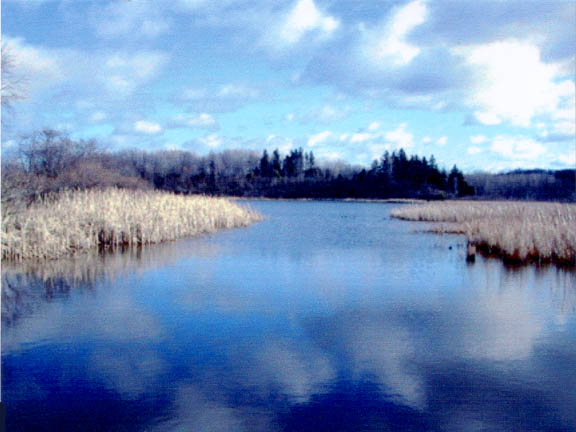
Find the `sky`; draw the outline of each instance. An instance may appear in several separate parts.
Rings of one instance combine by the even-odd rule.
[[[22,136],[44,128],[58,129],[78,139],[95,139],[111,151],[132,148],[147,150],[180,149],[202,154],[230,149],[287,151],[301,147],[321,160],[342,160],[352,164],[368,165],[385,152],[403,148],[410,154],[433,155],[442,167],[456,165],[465,172],[484,171],[497,172],[522,168],[576,168],[575,93],[576,3],[571,0],[177,0],[163,2],[152,0],[2,0],[2,40],[13,54],[15,75],[24,83],[27,97],[2,114],[2,144],[5,151],[15,147]]]

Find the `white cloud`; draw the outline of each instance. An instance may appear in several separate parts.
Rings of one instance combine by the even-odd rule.
[[[223,142],[222,138],[217,134],[212,134],[207,136],[199,138],[200,143],[210,148],[216,148],[220,146]]]
[[[306,33],[317,30],[324,36],[329,36],[339,27],[339,22],[334,18],[324,14],[318,10],[313,0],[298,0],[293,8],[286,17],[280,31],[281,36],[289,45],[299,42]]]
[[[128,52],[123,51],[105,52],[74,52],[64,59],[67,63],[67,83],[73,85],[78,93],[91,93],[91,97],[106,98],[118,100],[134,95],[137,90],[157,77],[168,60],[168,56],[161,51],[147,50]]]
[[[413,134],[406,130],[407,126],[407,123],[402,123],[394,130],[387,132],[384,136],[387,142],[391,144],[393,148],[397,149],[402,148],[407,149],[413,147],[414,143],[414,139]]]
[[[330,161],[335,161],[343,159],[343,155],[341,152],[331,151],[322,151],[318,152],[318,154],[322,159]]]
[[[47,88],[65,79],[65,72],[64,62],[61,61],[62,52],[28,44],[21,38],[12,38],[2,36],[3,42],[8,47],[10,54],[14,60],[14,72],[16,76],[24,80],[26,84],[26,88],[29,93],[33,93],[42,89]]]
[[[374,131],[378,130],[381,126],[381,124],[382,123],[374,121],[376,122],[369,123],[371,124],[368,126],[368,130],[370,131]]]
[[[395,129],[385,131],[379,130],[367,131],[367,128],[360,129],[353,133],[337,133],[328,130],[309,136],[307,143],[309,147],[314,147],[314,151],[319,157],[326,158],[334,156],[334,158],[347,158],[348,162],[366,164],[375,158],[379,158],[386,150],[390,151],[397,150],[401,148],[408,149],[414,146],[414,137],[412,133],[407,130],[407,124],[403,123],[398,125]],[[376,129],[376,123],[372,123],[372,129]],[[382,128],[379,124],[377,128]]]
[[[149,135],[153,135],[158,134],[162,132],[162,127],[160,124],[143,120],[139,120],[134,123],[133,127],[135,132],[141,133]]]
[[[571,150],[566,153],[565,153],[558,155],[557,160],[560,164],[564,165],[570,168],[576,168],[576,148],[572,148]]]
[[[369,131],[365,128],[361,129],[354,133],[345,133],[337,134],[331,131],[325,131],[311,136],[308,141],[308,145],[315,148],[314,152],[318,152],[318,156],[323,157],[331,153],[338,156],[338,158],[346,157],[349,162],[366,164],[370,163],[371,159],[379,158],[384,151],[398,150],[400,148],[408,149],[414,146],[414,137],[412,133],[407,130],[407,124],[402,122],[397,128],[386,131],[377,130]],[[377,123],[372,123],[372,129],[375,129]],[[340,151],[334,151],[336,147]],[[378,128],[382,127],[378,124]]]
[[[362,132],[357,132],[359,133],[352,134],[350,138],[350,143],[360,143],[368,141],[374,138],[376,135],[374,134]]]
[[[106,113],[101,111],[96,111],[90,116],[90,120],[95,123],[103,121],[107,119],[108,117]]]
[[[185,127],[194,128],[213,129],[217,129],[219,125],[216,119],[211,115],[207,113],[203,113],[199,114],[190,114],[186,115],[180,114],[176,116],[172,119],[171,126],[174,127]]]
[[[511,40],[506,40],[483,45],[476,45],[453,49],[453,53],[464,57],[468,65],[472,67],[476,82],[475,88],[468,102],[475,111],[475,115],[478,121],[486,125],[496,125],[508,120],[512,124],[528,127],[535,116],[542,115],[554,117],[562,114],[565,105],[574,98],[574,82],[563,78],[562,66],[557,64],[549,64],[542,62],[539,48],[531,42]]]
[[[120,37],[133,39],[137,37],[153,38],[168,31],[170,27],[169,21],[160,13],[161,9],[152,7],[152,3],[137,1],[112,2],[103,8],[99,6],[93,10],[92,17],[90,21],[97,35],[105,38]]]
[[[184,88],[179,94],[181,98],[181,99],[188,100],[196,100],[204,98],[208,96],[208,93],[206,89],[190,88]]]
[[[326,131],[311,135],[308,140],[307,143],[309,147],[313,147],[325,141],[333,135],[333,133],[332,132],[327,130],[328,131]]]
[[[210,3],[208,0],[176,0],[174,3],[183,9],[191,11],[192,10],[200,9],[206,6]]]
[[[576,135],[576,124],[574,120],[570,121],[570,120],[566,121],[557,122],[553,125],[555,133],[567,135]]]
[[[113,73],[118,73],[128,77],[135,77],[138,79],[148,79],[154,77],[167,59],[165,54],[157,51],[140,51],[132,54],[122,53],[116,53],[105,58],[105,65],[108,70]]]
[[[307,43],[324,40],[330,37],[338,28],[341,23],[335,18],[320,11],[313,0],[297,0],[293,6],[289,11],[283,13],[279,19],[279,24],[270,26],[271,30],[264,35],[263,44],[274,52],[278,53],[287,48],[289,48],[305,40]]]
[[[28,97],[26,114],[17,116],[18,128],[25,129],[35,128],[46,124],[46,113],[50,111],[52,126],[58,121],[69,121],[69,113],[78,106],[79,101],[98,101],[98,107],[104,107],[109,102],[114,101],[116,105],[123,99],[127,101],[127,97],[134,95],[139,88],[156,77],[167,60],[167,55],[160,51],[135,50],[131,52],[108,50],[85,51],[73,48],[49,48],[28,43],[20,38],[5,38],[15,59],[15,73],[24,80],[25,90]],[[88,112],[76,113],[79,122],[99,122],[98,115]],[[46,111],[48,105],[51,109]]]
[[[178,103],[185,102],[189,104],[188,109],[198,112],[226,112],[235,111],[247,103],[258,99],[261,95],[260,91],[256,88],[241,84],[229,83],[213,89],[203,88],[184,88],[176,96]]]
[[[25,8],[32,8],[37,7],[46,3],[50,1],[51,0],[6,0],[2,3],[10,3],[17,4]]]
[[[278,136],[273,134],[266,137],[266,145],[269,149],[271,147],[277,149],[282,153],[286,153],[294,148],[294,143],[292,139],[286,137]]]
[[[372,33],[368,33],[365,49],[365,54],[375,62],[385,64],[390,64],[394,66],[403,66],[409,64],[420,52],[420,48],[408,43],[406,39],[410,32],[425,22],[428,14],[428,10],[424,1],[419,0],[415,0],[400,7],[394,12],[384,27],[384,31],[378,29]]]
[[[481,135],[477,135],[475,136],[471,136],[470,138],[470,142],[474,144],[479,144],[484,143],[488,141],[488,138],[485,136]]]
[[[447,137],[445,136],[442,137],[436,140],[436,144],[439,146],[445,146],[447,143]]]
[[[547,150],[542,144],[530,138],[521,136],[517,137],[513,136],[497,136],[492,141],[490,150],[508,159],[519,160],[530,160],[536,162],[538,158],[545,154]]]
[[[257,98],[259,95],[259,91],[253,88],[241,85],[233,84],[226,84],[219,89],[216,94],[217,98],[229,99],[233,98],[250,99]]]
[[[305,122],[321,123],[326,124],[331,123],[345,119],[349,114],[351,110],[349,106],[337,107],[329,104],[317,109],[313,109],[303,116],[302,121]]]
[[[249,0],[221,0],[217,1],[209,0],[176,0],[172,3],[179,11],[196,12],[202,11],[210,13],[218,11],[222,13],[222,9],[235,5],[242,4],[249,4]]]
[[[467,153],[470,155],[474,155],[482,153],[485,149],[482,148],[477,146],[471,146],[467,148]]]

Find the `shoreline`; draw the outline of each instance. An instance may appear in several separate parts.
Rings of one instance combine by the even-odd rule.
[[[401,220],[433,223],[435,225],[428,231],[440,234],[447,233],[465,235],[468,242],[467,261],[474,262],[476,252],[488,257],[497,257],[509,264],[555,264],[561,266],[576,267],[576,203],[554,203],[509,201],[504,202],[452,201],[431,203],[403,207],[392,210],[391,217]]]
[[[23,210],[10,213],[10,208],[2,207],[2,262],[19,262],[30,259],[55,259],[76,254],[84,249],[134,247],[215,232],[222,229],[244,227],[263,218],[247,206],[240,205],[228,199],[193,195],[176,195],[168,192],[133,190],[112,188],[108,189],[59,192],[39,200]]]
[[[430,202],[432,201],[421,199],[399,198],[374,199],[368,198],[279,198],[255,197],[221,196],[224,198],[232,200],[253,201],[308,201],[331,202],[356,202],[379,203],[408,204],[414,204]]]
[[[530,200],[515,200],[503,199],[499,200],[493,199],[476,199],[473,197],[455,198],[435,199],[405,198],[280,198],[258,197],[235,196],[229,195],[204,195],[202,196],[224,198],[231,200],[258,201],[307,201],[361,202],[409,204],[440,203],[462,202],[485,203],[540,203],[563,204],[572,204],[576,205],[576,201],[564,201],[560,200],[554,201]]]

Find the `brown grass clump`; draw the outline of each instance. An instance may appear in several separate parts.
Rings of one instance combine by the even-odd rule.
[[[43,258],[56,258],[82,250],[99,246],[113,247],[142,245],[213,232],[219,229],[246,226],[259,219],[259,215],[249,209],[225,199],[200,196],[186,196],[154,191],[133,191],[118,189],[67,191],[51,195],[32,204],[22,211],[14,212],[4,206],[2,210],[2,259],[17,260]]]
[[[553,262],[576,265],[576,204],[524,202],[490,202],[454,201],[452,202],[436,202],[393,209],[391,217],[407,220],[437,222],[449,222],[436,230],[441,232],[462,233],[467,236],[469,244],[488,254],[498,255],[510,261],[523,262]]]

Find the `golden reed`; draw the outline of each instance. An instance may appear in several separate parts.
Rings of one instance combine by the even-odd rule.
[[[553,262],[576,265],[576,204],[533,202],[498,202],[452,201],[450,202],[434,202],[394,209],[391,214],[395,218],[414,221],[447,222],[448,224],[437,227],[435,231],[442,232],[461,233],[466,235],[470,245],[485,253],[500,256],[511,262]]]
[[[14,260],[55,258],[72,254],[77,251],[100,246],[110,247],[143,245],[211,232],[221,229],[246,226],[261,218],[258,214],[246,207],[234,203],[227,199],[202,196],[187,196],[155,191],[138,191],[115,189],[100,190],[66,191],[51,195],[32,204],[23,211],[12,212],[10,208],[2,208],[2,260]]]

